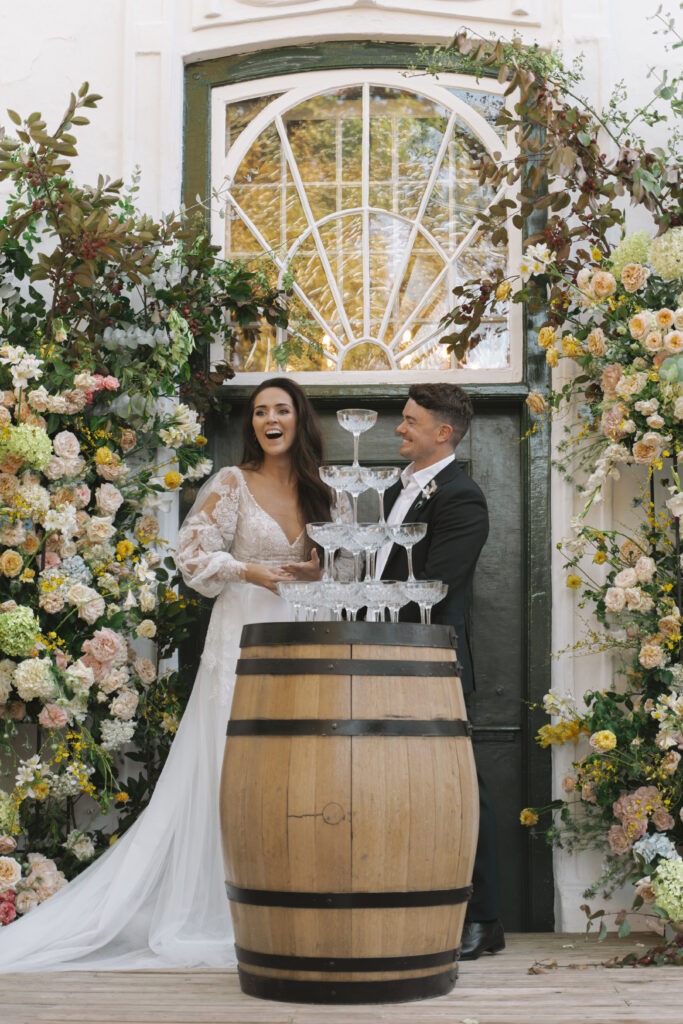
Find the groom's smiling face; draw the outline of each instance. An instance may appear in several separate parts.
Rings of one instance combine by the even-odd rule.
[[[439,419],[430,411],[409,398],[402,412],[403,419],[395,431],[401,439],[399,454],[415,464],[416,471],[446,457],[452,450],[451,440],[452,428],[443,421]]]

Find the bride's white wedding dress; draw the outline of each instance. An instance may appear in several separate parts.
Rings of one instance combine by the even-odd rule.
[[[248,622],[291,621],[291,606],[269,591],[239,581],[244,563],[278,564],[304,560],[305,531],[290,543],[280,526],[254,499],[239,468],[224,468],[204,484],[179,533],[176,561],[188,585],[207,597],[216,597],[201,662],[188,704],[150,803],[129,831],[105,854],[61,891],[0,932],[0,970],[13,971],[223,967],[235,964],[231,921],[225,889],[218,811],[220,774],[242,626]]]

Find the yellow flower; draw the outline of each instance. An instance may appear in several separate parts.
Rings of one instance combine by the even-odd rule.
[[[527,396],[525,401],[531,412],[538,415],[547,411],[548,405],[543,395],[536,391],[531,391]]]
[[[605,551],[599,550],[594,553],[593,562],[597,564],[604,564],[607,559],[607,555]]]
[[[106,465],[112,462],[114,458],[114,453],[107,446],[102,446],[97,449],[95,456],[95,460],[98,465]]]
[[[528,827],[536,825],[539,819],[537,813],[530,808],[526,808],[521,811],[519,818],[521,824]]]
[[[592,734],[589,740],[591,747],[598,752],[604,752],[609,751],[615,748],[617,744],[617,739],[615,734],[610,730],[601,730]]]
[[[0,557],[0,571],[6,576],[12,578],[17,576],[21,571],[24,565],[22,556],[16,551],[12,549],[6,549]]]
[[[557,367],[559,360],[559,352],[553,345],[546,350],[546,361],[548,365],[552,368]]]
[[[50,791],[48,781],[42,780],[36,783],[32,783],[31,790],[34,798],[39,801],[45,800],[48,796]]]
[[[539,331],[538,338],[538,343],[541,348],[547,349],[552,345],[555,338],[556,332],[554,328],[550,326],[545,326]]]
[[[561,720],[555,725],[545,725],[540,728],[535,738],[541,747],[545,748],[551,745],[561,745],[570,740],[576,744],[578,740],[579,735],[582,730],[580,723],[575,720],[569,721],[565,720]]]
[[[508,281],[503,281],[496,287],[495,296],[496,300],[501,302],[507,299],[511,290],[511,283]]]
[[[35,577],[35,571],[31,569],[25,569],[21,574],[19,578],[23,582],[31,582]]]
[[[174,489],[180,486],[182,482],[182,477],[179,472],[172,470],[166,473],[164,477],[164,484],[170,489]]]
[[[565,355],[571,358],[580,356],[584,354],[584,351],[579,340],[571,335],[567,335],[562,338],[562,349]]]
[[[200,447],[204,446],[208,443],[208,439],[202,435],[198,435],[195,439],[195,444]]]
[[[569,574],[566,580],[566,586],[572,589],[579,589],[582,585],[582,580],[578,575],[574,574]]]
[[[602,252],[596,247],[591,248],[591,256],[594,262],[599,263],[602,261],[603,257]]]
[[[125,539],[118,542],[116,546],[116,553],[117,557],[123,559],[129,557],[135,549],[135,545],[128,539]]]
[[[114,798],[116,803],[120,804],[124,804],[128,802],[130,798],[128,793],[124,791],[121,791],[116,793]]]

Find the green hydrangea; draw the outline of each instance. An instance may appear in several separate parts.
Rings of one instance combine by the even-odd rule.
[[[665,280],[683,279],[683,227],[675,227],[666,232],[653,240],[650,245],[649,262],[656,274]]]
[[[683,859],[676,858],[660,862],[652,877],[652,890],[656,898],[656,903],[668,916],[672,922],[683,922]]]
[[[611,253],[609,261],[612,272],[618,280],[625,266],[631,263],[644,264],[648,261],[652,239],[646,231],[638,231],[624,238]]]
[[[39,625],[32,610],[24,605],[12,610],[0,614],[0,649],[8,655],[13,656],[25,657],[29,655],[35,644],[39,631]]]
[[[52,443],[48,435],[44,429],[30,424],[23,423],[18,425],[8,425],[0,431],[0,462],[9,457],[18,458],[23,461],[24,467],[42,471],[48,464],[53,454]]]

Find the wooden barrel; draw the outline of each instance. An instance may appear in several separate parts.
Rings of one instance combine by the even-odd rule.
[[[243,992],[268,999],[320,1003],[377,1003],[419,999],[444,994],[455,985],[461,935],[472,875],[478,827],[478,790],[469,728],[456,664],[454,631],[447,626],[356,622],[254,624],[244,629],[221,782],[221,817],[227,885],[235,931],[240,981]]]

